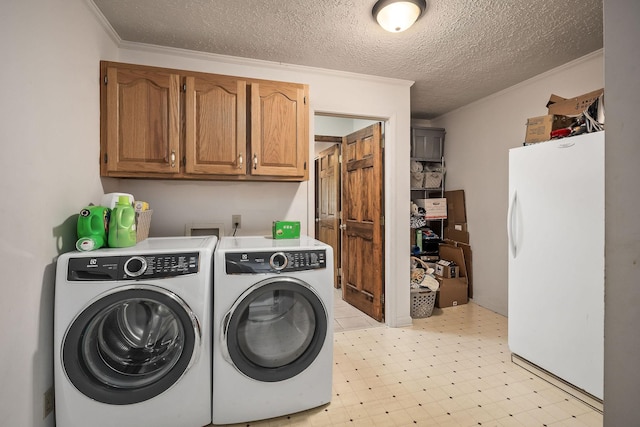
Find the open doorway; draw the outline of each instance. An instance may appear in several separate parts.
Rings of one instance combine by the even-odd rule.
[[[380,322],[384,321],[384,160],[384,122],[363,118],[340,117],[317,114],[315,118],[316,143],[314,147],[315,169],[315,232],[318,239],[332,246],[334,250],[335,284],[342,289],[342,299],[367,315]]]

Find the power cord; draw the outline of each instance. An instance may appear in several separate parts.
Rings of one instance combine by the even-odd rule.
[[[240,224],[236,222],[235,224],[234,222],[234,228],[232,236],[235,236],[239,225]]]

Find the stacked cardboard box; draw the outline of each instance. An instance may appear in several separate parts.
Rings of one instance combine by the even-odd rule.
[[[546,106],[548,110],[547,115],[530,118],[527,121],[527,127],[525,137],[525,144],[547,141],[551,139],[551,132],[559,129],[572,127],[577,117],[581,115],[597,100],[604,95],[604,88],[575,97],[567,99],[557,95],[552,94]],[[604,117],[598,119],[604,124]]]
[[[567,116],[551,114],[527,119],[527,128],[525,138],[525,143],[536,143],[550,140],[552,131],[569,127],[574,123],[575,119]]]
[[[438,290],[435,303],[438,308],[442,308],[465,304],[468,302],[468,283],[463,250],[461,248],[447,244],[442,244],[440,247],[440,258],[454,263],[458,266],[457,277],[449,278],[437,275],[435,276],[438,281],[440,286]]]
[[[583,113],[597,99],[604,95],[604,89],[600,89],[595,91],[584,94],[574,98],[567,99],[554,94],[552,94],[547,104],[548,114],[553,115],[577,116]]]
[[[463,250],[465,265],[465,274],[467,278],[468,286],[468,294],[469,298],[473,297],[472,253],[467,223],[465,199],[465,195],[464,190],[445,191],[445,197],[447,201],[448,218],[444,230],[444,242],[450,245],[461,248]]]

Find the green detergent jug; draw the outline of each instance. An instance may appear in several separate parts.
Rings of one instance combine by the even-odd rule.
[[[78,217],[77,226],[77,235],[78,239],[76,243],[76,249],[83,251],[88,251],[106,246],[107,242],[107,234],[109,219],[110,209],[104,206],[89,206],[82,209]]]
[[[108,240],[108,246],[114,248],[129,247],[136,245],[136,232],[135,211],[133,207],[129,202],[128,196],[120,196],[115,206],[112,210],[109,223]]]

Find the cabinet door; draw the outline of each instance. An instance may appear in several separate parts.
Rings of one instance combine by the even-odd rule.
[[[185,143],[186,157],[185,172],[196,174],[246,175],[246,83],[234,77],[212,75],[208,76],[186,76],[185,131]]]
[[[116,176],[123,172],[132,172],[139,176],[157,173],[179,173],[180,145],[180,78],[178,74],[147,67],[129,66],[121,64],[102,64],[106,77],[103,93],[102,112],[104,131],[102,164],[101,171],[103,175]]]
[[[296,180],[308,180],[308,170],[307,166],[309,141],[308,134],[308,106],[306,102],[309,87],[300,84],[259,81],[251,84],[251,160],[250,171],[251,175],[297,178]]]

